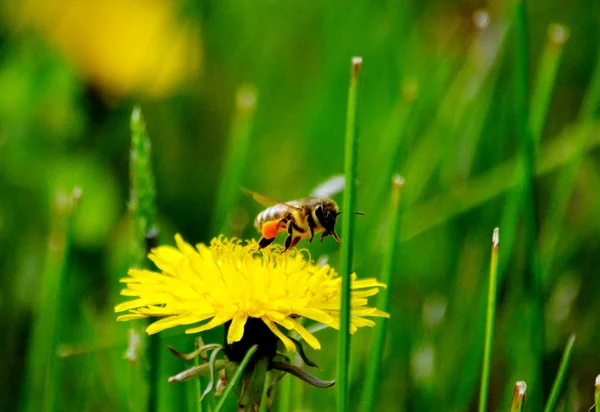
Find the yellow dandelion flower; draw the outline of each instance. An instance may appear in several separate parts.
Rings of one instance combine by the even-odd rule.
[[[117,320],[129,320],[148,317],[161,317],[145,329],[150,334],[181,325],[205,324],[187,329],[185,333],[197,333],[225,324],[227,345],[235,344],[248,337],[271,333],[283,342],[288,351],[296,351],[295,343],[279,329],[295,330],[313,349],[321,349],[320,343],[296,318],[305,317],[339,330],[340,319],[341,277],[328,264],[322,267],[314,263],[307,251],[293,251],[282,254],[281,247],[276,246],[257,252],[258,244],[255,240],[242,244],[239,240],[213,239],[210,245],[198,244],[195,249],[176,234],[177,247],[161,246],[153,250],[148,256],[163,273],[146,270],[130,269],[126,278],[120,280],[127,285],[120,294],[136,298],[115,307],[116,312],[130,311],[125,315],[119,316]],[[351,317],[350,333],[354,333],[359,327],[374,326],[374,321],[369,317],[390,317],[387,313],[368,306],[368,297],[375,295],[383,285],[372,278],[359,280],[352,274]]]

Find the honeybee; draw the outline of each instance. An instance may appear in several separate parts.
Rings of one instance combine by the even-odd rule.
[[[339,175],[332,178],[320,185],[311,193],[310,197],[286,202],[281,202],[277,200],[246,189],[242,189],[254,198],[258,203],[269,207],[258,214],[254,222],[255,226],[262,236],[259,242],[259,249],[267,247],[274,241],[277,234],[281,231],[288,234],[284,244],[284,249],[282,253],[293,247],[302,239],[308,238],[311,243],[316,233],[322,232],[321,241],[331,235],[338,243],[340,240],[335,230],[337,218],[341,213],[336,202],[330,198],[343,190],[345,182],[344,176]]]

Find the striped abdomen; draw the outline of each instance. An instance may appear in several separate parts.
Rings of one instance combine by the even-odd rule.
[[[257,215],[255,220],[254,225],[260,232],[262,227],[265,223],[277,220],[277,221],[283,218],[288,218],[291,210],[293,210],[285,204],[277,204],[266,209]]]

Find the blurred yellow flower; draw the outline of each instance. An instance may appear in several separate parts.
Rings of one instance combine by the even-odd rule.
[[[61,50],[85,77],[108,93],[118,96],[135,94],[158,97],[171,93],[197,74],[200,66],[201,52],[197,26],[190,19],[184,20],[178,14],[181,5],[180,1],[146,0],[80,0],[76,1],[60,0],[39,1],[35,0],[24,0],[19,2],[9,2],[5,7],[11,23],[16,29],[34,27],[54,46]]]
[[[161,246],[153,250],[148,256],[163,273],[146,270],[129,269],[129,277],[120,280],[128,285],[120,294],[138,298],[115,306],[115,312],[130,310],[129,314],[120,316],[117,320],[129,320],[147,317],[163,317],[146,328],[149,334],[180,325],[189,325],[204,321],[203,325],[187,329],[185,333],[197,333],[230,322],[227,334],[227,344],[239,342],[244,334],[244,328],[250,318],[261,319],[271,332],[281,340],[288,351],[295,351],[295,344],[278,327],[294,330],[314,349],[320,349],[320,342],[298,322],[297,317],[303,316],[339,330],[340,314],[341,278],[328,264],[322,267],[312,262],[307,252],[293,251],[282,254],[281,247],[276,246],[257,252],[258,244],[253,240],[244,245],[240,241],[215,238],[209,246],[198,244],[195,249],[176,234],[177,247]],[[387,313],[367,306],[369,297],[378,293],[380,287],[386,287],[374,279],[357,280],[354,274],[352,280],[351,313],[351,334],[361,327],[374,325],[374,321],[367,317],[390,317]]]

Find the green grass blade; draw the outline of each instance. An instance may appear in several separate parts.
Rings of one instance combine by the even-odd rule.
[[[229,232],[230,225],[229,218],[236,205],[240,195],[240,188],[246,164],[252,130],[257,97],[256,90],[251,86],[241,86],[236,95],[236,105],[233,119],[222,172],[218,189],[211,234],[216,235]]]
[[[278,409],[283,411],[287,410],[291,410],[291,405],[292,387],[291,376],[284,376],[281,380],[277,386],[277,392],[276,396],[278,400]]]
[[[536,145],[539,143],[546,120],[548,111],[550,105],[553,88],[556,80],[556,76],[561,59],[564,45],[568,39],[569,35],[569,30],[564,26],[557,24],[553,24],[549,27],[548,34],[548,38],[542,56],[533,93],[531,105],[531,129],[532,137]]]
[[[496,305],[497,285],[498,262],[499,248],[499,229],[495,228],[493,233],[491,258],[487,307],[485,341],[482,372],[480,389],[479,408],[479,412],[485,412],[487,405],[492,347],[494,329]]]
[[[135,107],[132,112],[130,125],[131,129],[130,180],[130,189],[129,210],[132,220],[131,243],[131,267],[138,268],[149,268],[149,262],[146,257],[149,248],[157,243],[156,220],[156,193],[151,158],[151,144],[146,131],[146,127],[140,107]],[[144,359],[134,367],[139,369],[132,372],[132,402],[139,405],[145,397],[146,409],[152,411],[157,410],[158,398],[159,343],[159,335],[154,335],[148,338],[140,326],[137,332],[144,342],[140,347],[145,347]],[[146,383],[142,384],[136,376],[145,374]]]
[[[27,383],[26,388],[25,411],[47,410],[52,411],[60,410],[59,399],[61,392],[61,360],[58,356],[57,350],[62,342],[63,330],[63,317],[67,315],[63,308],[69,263],[69,258],[73,234],[73,221],[75,212],[81,198],[81,189],[75,188],[70,196],[59,193],[54,202],[52,223],[49,238],[49,244],[44,272],[41,281],[37,315],[33,322],[31,342],[28,356],[29,360],[27,376],[31,377],[31,381]]]
[[[571,335],[567,344],[564,351],[559,368],[557,375],[553,384],[551,392],[544,410],[546,412],[551,412],[555,410],[561,391],[563,384],[564,379],[566,374],[574,345],[575,339],[576,339],[575,335]]]
[[[463,185],[453,187],[425,202],[406,210],[402,217],[402,225],[403,229],[401,241],[409,240],[451,219],[515,188],[519,183],[519,176],[513,173],[519,159],[512,159],[500,164],[488,172],[471,179]],[[543,176],[575,161],[577,157],[591,151],[600,144],[599,133],[589,133],[590,129],[582,126],[578,126],[571,130],[567,130],[547,144],[540,151],[540,160],[537,165],[536,176]],[[580,136],[586,133],[592,138],[585,142],[580,142]],[[506,232],[503,228],[503,245],[505,245]],[[591,130],[599,131],[597,127]]]
[[[542,276],[545,278],[554,264],[554,259],[556,248],[562,235],[562,228],[577,176],[584,158],[585,151],[577,153],[572,160],[564,169],[560,175],[548,207],[549,212],[544,227],[544,231],[540,237],[542,240],[541,249],[544,253],[543,258]],[[577,139],[575,143],[582,146],[587,145],[594,135],[593,125],[600,102],[600,53],[599,51],[593,75],[584,97],[581,108],[578,114],[578,121],[585,128],[583,132],[576,135]]]
[[[360,71],[362,63],[362,57],[353,57],[351,65],[351,71],[348,98],[345,145],[345,174],[346,184],[343,202],[342,226],[343,236],[341,255],[342,265],[342,286],[340,324],[340,330],[338,352],[337,374],[338,378],[337,385],[337,410],[341,412],[347,410],[349,398],[348,393],[349,386],[348,377],[348,372],[350,349],[350,283],[354,254],[354,241],[353,236],[354,228],[355,194],[357,162],[357,113],[359,97]]]
[[[527,387],[526,383],[524,381],[520,381],[516,383],[511,404],[510,412],[521,412],[524,410],[525,398]]]
[[[220,401],[215,408],[214,412],[218,412],[222,411],[226,404],[227,400],[233,389],[237,384],[240,379],[250,360],[258,348],[258,345],[254,345],[249,349],[244,358],[238,367],[236,372],[229,382],[227,388],[226,388]]]
[[[146,257],[147,253],[146,236],[154,226],[156,217],[155,197],[156,193],[151,161],[151,144],[147,134],[145,122],[140,107],[135,107],[132,112],[130,125],[132,134],[130,162],[130,188],[129,211],[131,213],[133,226],[131,248],[131,266],[142,268],[148,265]]]
[[[389,229],[386,249],[384,253],[382,275],[380,281],[388,286],[387,288],[380,291],[379,303],[378,308],[385,312],[389,312],[390,300],[390,290],[397,257],[397,246],[400,229],[399,225],[400,221],[399,211],[400,197],[401,191],[405,181],[399,176],[395,176],[393,180],[390,212]],[[379,381],[379,375],[384,346],[387,333],[387,319],[383,318],[377,322],[373,347],[369,356],[369,367],[366,374],[365,389],[362,401],[362,411],[367,412],[373,411],[376,392]]]
[[[597,53],[596,65],[591,80],[584,97],[581,108],[578,114],[578,120],[582,122],[589,122],[595,119],[598,111],[598,107],[600,104],[600,48]]]
[[[519,168],[520,180],[520,189],[515,195],[512,206],[517,205],[516,209],[510,206],[506,209],[517,215],[520,209],[520,221],[522,225],[523,251],[525,258],[525,268],[523,277],[524,299],[523,303],[526,316],[522,317],[524,329],[530,332],[524,343],[524,350],[519,352],[514,366],[521,369],[533,388],[529,395],[531,407],[535,410],[541,409],[541,361],[544,336],[544,324],[542,300],[542,292],[538,259],[537,243],[538,227],[537,205],[535,177],[537,149],[536,142],[532,134],[529,113],[529,96],[528,73],[529,69],[528,52],[528,24],[525,0],[515,0],[515,14],[513,23],[515,46],[514,79],[514,111],[516,131],[520,146],[521,167]],[[516,225],[511,230],[516,231]],[[520,357],[524,353],[527,357]]]
[[[595,406],[596,412],[600,412],[600,376],[599,374],[596,378],[595,385]]]

